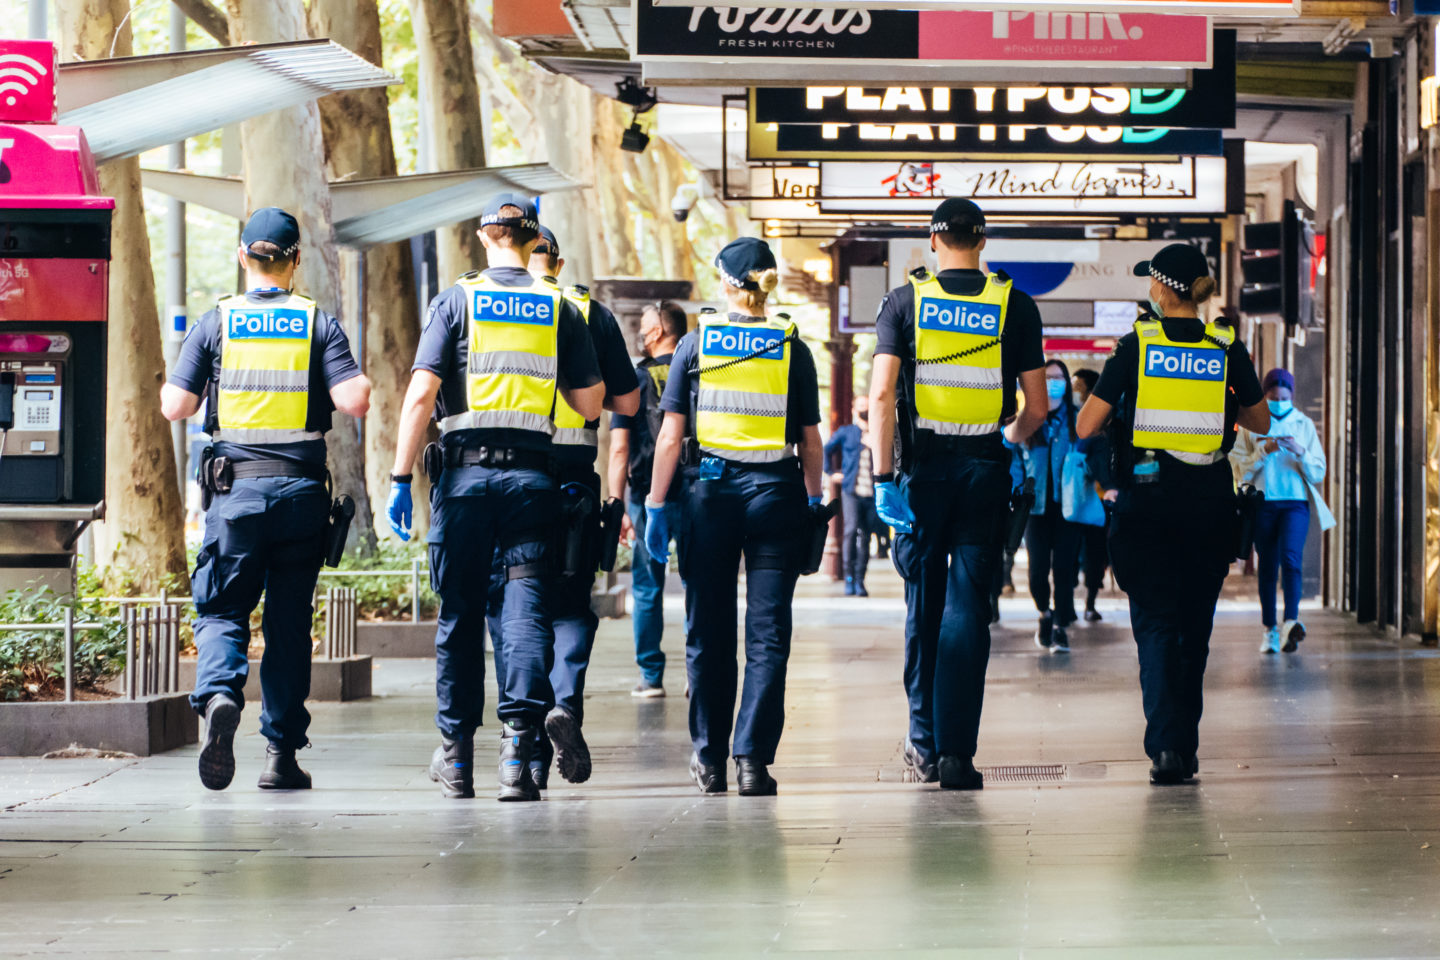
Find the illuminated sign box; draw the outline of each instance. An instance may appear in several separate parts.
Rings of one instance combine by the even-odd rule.
[[[1173,162],[1115,161],[1038,161],[1032,160],[916,163],[828,162],[820,165],[819,202],[822,213],[906,213],[931,211],[943,198],[957,196],[975,199],[988,212],[1006,212],[1072,214],[1103,213],[1222,214],[1226,207],[1226,159],[1197,156]]]
[[[1042,0],[1035,2],[1020,0],[965,0],[963,7],[972,10],[1007,10],[1018,16],[1069,16],[1071,10],[1087,13],[1121,13],[1133,11],[1199,14],[1226,17],[1299,17],[1301,0]],[[946,12],[963,5],[955,0],[725,0],[728,6],[743,9],[765,8],[777,14],[793,11],[864,8],[868,11],[895,9]],[[709,0],[652,0],[656,7],[701,7],[709,5]]]
[[[1178,158],[1182,156],[1219,156],[1223,154],[1222,135],[1219,130],[1180,130],[1046,125],[974,126],[915,124],[790,124],[772,125],[751,123],[746,140],[749,160],[843,160],[964,159],[1023,154],[1039,159],[1068,156],[1107,158],[1135,156]]]
[[[806,9],[776,9],[773,3],[758,4],[772,9],[746,9],[744,5],[674,7],[658,6],[656,0],[632,0],[632,55],[640,62],[675,60],[726,62],[862,63],[866,64],[1073,67],[1113,66],[1122,70],[1145,67],[1208,68],[1214,65],[1209,17],[1157,14],[1153,6],[1134,4],[1124,12],[1036,13],[1011,11],[822,9],[818,3],[805,3]]]

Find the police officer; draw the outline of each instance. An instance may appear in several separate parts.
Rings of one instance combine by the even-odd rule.
[[[596,566],[586,570],[559,571],[547,603],[554,618],[555,650],[550,676],[556,705],[547,716],[530,763],[536,788],[546,790],[552,756],[565,780],[578,784],[588,779],[591,769],[589,750],[581,731],[585,677],[599,622],[590,604]],[[598,561],[602,536],[618,537],[618,528],[602,532],[600,525],[600,479],[595,470],[598,448],[598,420],[586,421],[561,398],[556,399],[553,451],[568,519],[565,534],[585,537],[585,555]],[[605,408],[632,415],[639,406],[639,385],[615,317],[604,305],[591,298],[587,287],[576,285],[565,290],[565,297],[585,315],[605,387]],[[508,569],[499,550],[491,579],[492,588],[489,621],[494,644],[497,677],[506,671],[503,618],[504,583],[508,581]],[[529,257],[528,269],[533,277],[555,279],[565,266],[554,233],[541,224],[539,231],[541,238]]]
[[[438,419],[442,442],[426,457],[433,479],[429,540],[432,583],[441,601],[437,630],[437,724],[443,741],[431,760],[430,773],[447,797],[473,797],[473,733],[482,722],[486,597],[495,546],[500,544],[508,570],[503,609],[505,672],[497,677],[502,728],[498,798],[509,802],[540,799],[529,765],[537,736],[555,701],[548,670],[554,651],[554,625],[546,594],[553,580],[552,532],[561,504],[552,442],[557,391],[586,420],[600,416],[605,391],[584,317],[553,280],[533,277],[525,268],[540,237],[534,204],[514,194],[499,194],[485,204],[479,234],[491,267],[464,276],[430,303],[402,412],[387,515],[397,535],[407,540],[412,517],[411,474],[430,416]]]
[[[642,674],[631,693],[632,697],[649,699],[666,696],[663,681],[666,659],[661,647],[663,632],[663,593],[668,567],[654,560],[645,545],[647,527],[643,502],[650,491],[655,445],[665,415],[659,404],[666,385],[673,354],[689,323],[684,309],[672,301],[661,301],[646,308],[642,313],[638,345],[642,358],[636,369],[640,385],[639,411],[633,417],[617,413],[611,419],[609,478],[611,494],[624,498],[628,482],[629,500],[627,511],[628,529],[633,535],[632,560],[632,614],[636,662]],[[666,498],[666,522],[672,538],[681,532],[680,484],[672,483]]]
[[[295,218],[273,206],[256,211],[245,224],[237,257],[246,275],[247,293],[223,299],[190,330],[161,394],[162,413],[171,421],[192,416],[207,394],[206,430],[214,441],[200,464],[201,482],[208,500],[204,535],[192,580],[198,665],[192,705],[206,720],[205,740],[199,758],[199,778],[209,790],[225,789],[234,775],[233,739],[244,701],[251,614],[264,594],[261,731],[267,739],[266,764],[258,785],[266,789],[309,789],[312,778],[296,763],[295,752],[308,743],[312,600],[322,562],[330,503],[324,434],[330,428],[332,409],[357,418],[368,411],[370,385],[354,361],[343,327],[309,298],[292,293],[301,237]]]
[[[1119,584],[1129,594],[1132,628],[1138,648],[1143,706],[1147,722],[1144,740],[1153,785],[1189,781],[1198,770],[1197,751],[1203,680],[1215,608],[1228,569],[1236,554],[1236,501],[1228,453],[1234,443],[1236,423],[1258,433],[1269,429],[1269,412],[1249,354],[1229,326],[1199,320],[1199,309],[1216,289],[1203,253],[1189,244],[1171,244],[1135,267],[1135,274],[1150,280],[1149,298],[1154,315],[1136,323],[1134,331],[1119,340],[1076,424],[1079,437],[1094,436],[1114,412],[1119,491],[1110,523],[1111,562]]]
[[[909,734],[904,746],[907,778],[951,789],[980,789],[984,783],[974,764],[990,641],[991,587],[1001,560],[1004,521],[1011,484],[1010,455],[1001,439],[1022,443],[1044,419],[1047,404],[1039,311],[1029,296],[1013,288],[1008,276],[981,272],[980,259],[985,243],[985,218],[979,207],[964,198],[950,198],[935,209],[930,226],[931,244],[939,265],[938,275],[917,269],[906,286],[890,291],[880,306],[870,395],[877,514],[897,532],[893,558],[905,581],[907,607],[905,680],[910,706]],[[894,463],[894,437],[898,427],[902,447],[900,463]],[[1024,393],[1024,407],[1016,417],[1016,379]]]
[[[743,237],[728,244],[716,259],[730,309],[728,316],[708,315],[677,346],[661,405],[666,417],[657,442],[650,492],[645,501],[649,555],[662,564],[668,560],[667,496],[678,465],[683,464],[684,493],[681,567],[687,590],[687,665],[690,688],[689,721],[694,752],[689,772],[703,793],[723,793],[727,788],[725,768],[736,701],[737,587],[740,559],[744,556],[747,592],[744,687],[733,743],[739,794],[746,796],[774,795],[778,787],[766,768],[773,763],[784,722],[784,685],[792,631],[792,599],[821,500],[818,386],[813,358],[790,321],[764,318],[767,296],[778,284],[777,262],[764,241]]]

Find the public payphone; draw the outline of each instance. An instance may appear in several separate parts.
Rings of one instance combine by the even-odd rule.
[[[11,83],[0,101],[0,592],[42,578],[63,592],[73,580],[75,542],[84,526],[103,515],[108,274],[113,200],[99,195],[95,166],[80,128],[55,125],[55,48],[47,41],[0,40],[0,63],[26,74],[20,91]]]

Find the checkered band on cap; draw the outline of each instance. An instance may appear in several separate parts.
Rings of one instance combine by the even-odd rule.
[[[482,216],[481,221],[481,226],[497,225],[522,228],[538,232],[539,224],[537,220],[521,217],[507,217],[496,214]]]
[[[986,232],[985,224],[936,223],[932,222],[929,229],[931,233],[947,232],[952,233],[969,233],[976,236],[984,236]]]
[[[271,261],[279,259],[286,259],[293,255],[300,248],[300,242],[298,240],[289,247],[273,255],[256,253],[251,249],[255,243],[266,242],[262,240],[253,241],[246,249],[246,254],[251,258],[264,261]]]
[[[759,290],[759,284],[749,279],[743,280],[733,277],[722,267],[717,267],[720,276],[724,283],[734,288],[749,290]]]
[[[1190,293],[1190,287],[1171,278],[1160,272],[1152,265],[1149,269],[1149,273],[1152,278],[1180,293],[1187,295]]]

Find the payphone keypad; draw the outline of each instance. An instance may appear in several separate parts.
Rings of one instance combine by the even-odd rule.
[[[55,456],[60,454],[61,410],[61,372],[59,363],[12,363],[0,363],[0,365],[14,375],[14,424],[5,434],[2,455],[6,457]]]

